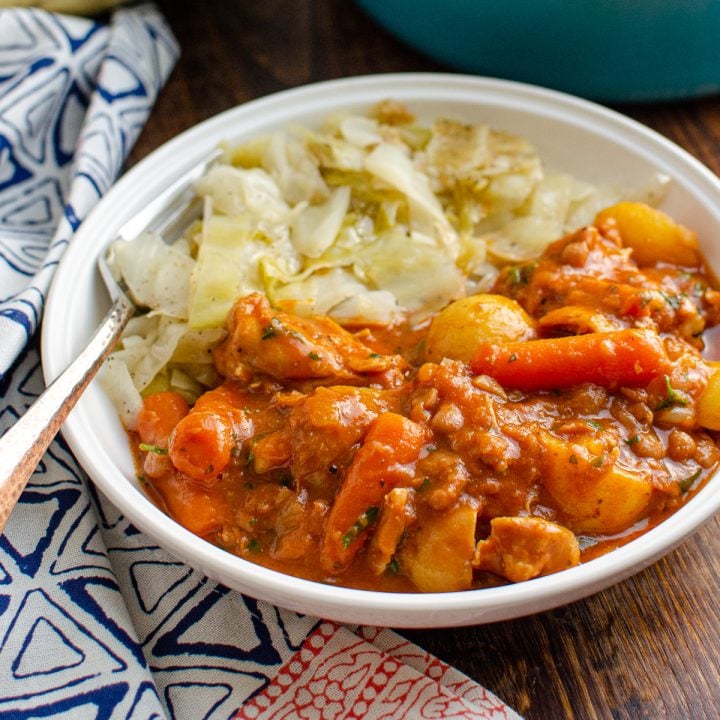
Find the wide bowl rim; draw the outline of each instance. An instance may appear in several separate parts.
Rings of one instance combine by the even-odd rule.
[[[64,437],[96,486],[134,524],[171,553],[215,579],[248,594],[299,612],[321,614],[335,620],[407,627],[436,627],[479,623],[518,617],[570,602],[612,585],[648,566],[692,534],[720,508],[720,493],[714,493],[712,479],[683,507],[656,528],[611,553],[574,568],[520,584],[454,593],[412,594],[358,590],[294,578],[238,558],[193,535],[163,513],[116,469],[105,464],[110,460],[102,447],[90,447],[83,439],[90,425],[83,414],[82,400],[63,426]],[[709,207],[720,207],[720,180],[688,153],[654,131],[610,109],[563,93],[512,81],[444,73],[399,73],[332,80],[283,91],[233,107],[179,134],[142,159],[115,184],[79,228],[58,269],[49,294],[41,338],[41,354],[46,382],[52,381],[73,358],[76,351],[70,339],[62,337],[62,327],[73,296],[72,275],[91,261],[86,250],[97,253],[104,243],[90,240],[98,234],[108,240],[123,221],[142,206],[139,198],[149,197],[215,147],[224,127],[243,122],[244,136],[261,130],[264,118],[277,119],[298,103],[320,114],[338,107],[338,97],[352,98],[352,103],[361,106],[383,97],[441,99],[477,96],[479,101],[538,112],[565,120],[583,121],[584,127],[597,132],[622,134],[626,141],[662,155],[665,170],[682,169],[689,187]]]

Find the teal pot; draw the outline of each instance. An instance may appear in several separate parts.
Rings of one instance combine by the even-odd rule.
[[[603,101],[615,102],[668,100],[708,95],[720,91],[720,0],[357,0],[358,4],[388,30],[422,52],[454,68],[472,73],[524,81]]]

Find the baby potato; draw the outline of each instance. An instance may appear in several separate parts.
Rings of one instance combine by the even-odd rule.
[[[641,517],[651,499],[652,485],[650,478],[636,472],[622,468],[611,462],[603,469],[600,456],[591,456],[591,442],[587,447],[579,440],[573,443],[564,442],[544,432],[541,438],[546,448],[543,484],[560,510],[570,518],[566,525],[575,532],[605,533],[610,534],[620,532],[628,528]]]
[[[477,510],[472,504],[462,504],[424,521],[420,530],[409,540],[400,553],[400,565],[421,592],[450,592],[470,589],[472,580],[472,562],[475,550],[475,531],[477,515]]]
[[[594,478],[589,475],[585,477],[586,482],[573,487],[567,482],[568,476],[556,478],[550,482],[551,492],[559,506],[565,513],[573,517],[572,528],[577,532],[606,533],[617,533],[630,527],[636,522],[645,510],[651,498],[652,488],[650,480],[640,474],[612,466],[608,471]]]
[[[490,294],[478,294],[455,301],[443,309],[433,320],[426,337],[424,353],[426,362],[440,362],[444,357],[467,362],[473,358],[479,342],[484,341],[504,342],[531,339],[536,336],[534,321],[516,301],[500,295]]]
[[[708,365],[713,371],[708,380],[708,383],[698,400],[696,408],[697,416],[697,421],[700,426],[713,430],[720,430],[720,362],[707,362]]]
[[[658,262],[666,262],[688,267],[698,267],[700,260],[700,255],[697,237],[693,231],[678,223],[665,213],[644,203],[624,201],[604,209],[596,216],[595,225],[601,228],[610,221],[614,221],[625,246],[632,248],[634,260],[641,266],[654,264]]]

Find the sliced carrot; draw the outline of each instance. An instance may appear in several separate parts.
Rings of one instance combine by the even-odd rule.
[[[172,464],[168,456],[168,448],[169,437],[177,423],[188,414],[189,410],[188,404],[181,395],[172,391],[166,391],[152,394],[144,399],[143,406],[139,413],[137,431],[141,441],[140,449],[147,451],[143,463],[143,472],[149,478],[158,478],[172,472]]]
[[[336,497],[325,526],[320,552],[320,563],[327,572],[340,572],[349,564],[367,539],[370,529],[375,521],[385,494],[395,487],[409,484],[414,476],[414,465],[428,441],[428,432],[426,428],[398,414],[387,412],[379,415],[371,424],[363,443],[355,455]]]
[[[628,329],[616,331],[520,342],[480,344],[470,364],[473,373],[490,375],[506,388],[529,390],[547,390],[566,387],[588,382],[608,387],[623,385],[644,385],[653,378],[669,371],[670,364],[661,339],[654,331],[642,329]]]
[[[165,391],[150,395],[144,399],[143,406],[139,413],[137,429],[140,439],[144,443],[161,447],[167,447],[168,439],[172,431],[179,421],[189,413],[189,405],[179,393],[172,391]]]
[[[248,421],[244,406],[246,398],[233,383],[226,383],[201,395],[188,415],[176,425],[169,442],[169,455],[175,468],[198,482],[207,484],[213,482],[225,469],[230,461],[232,451],[234,446],[252,434],[252,424]]]
[[[227,382],[219,386],[200,395],[195,404],[192,410],[206,410],[218,413],[226,413],[232,416],[237,416],[242,415],[244,405],[247,400],[246,394],[241,391],[237,384],[231,382]]]
[[[199,536],[205,536],[220,529],[222,525],[223,516],[227,514],[222,501],[206,488],[198,485],[176,473],[170,473],[152,482],[153,487],[165,504],[168,514],[180,524],[188,530]]]
[[[176,469],[201,483],[211,483],[223,472],[229,463],[234,442],[232,433],[233,427],[226,416],[206,410],[201,410],[189,414],[178,423],[171,436],[169,444],[169,456]]]

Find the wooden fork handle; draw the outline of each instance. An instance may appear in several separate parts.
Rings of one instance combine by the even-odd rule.
[[[99,328],[84,350],[48,387],[21,418],[0,438],[0,534],[9,517],[28,481],[63,422],[112,349],[136,308],[122,293],[114,302]]]

